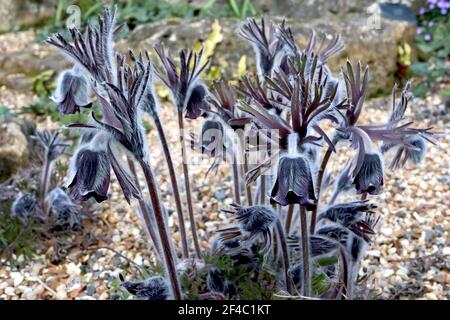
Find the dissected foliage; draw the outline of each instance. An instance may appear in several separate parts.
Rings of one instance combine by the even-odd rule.
[[[370,78],[368,68],[348,62],[339,76],[333,75],[326,63],[344,49],[344,44],[339,34],[329,38],[312,32],[307,46],[303,49],[298,46],[287,23],[276,24],[267,19],[247,19],[238,33],[252,45],[256,56],[257,76],[246,75],[234,86],[223,80],[213,83],[210,89],[200,76],[209,64],[202,59],[203,50],[180,50],[175,56],[161,43],[153,47],[160,66],[154,66],[150,52],[145,50],[137,54],[130,50],[127,57],[113,49],[113,39],[117,32],[115,8],[106,8],[99,17],[97,27],[90,23],[83,33],[77,28],[69,29],[70,40],[59,33],[50,37],[46,42],[61,51],[75,66],[60,76],[54,98],[61,113],[78,113],[81,107],[99,106],[101,118],[93,110],[89,122],[70,124],[70,128],[85,131],[71,162],[68,193],[74,200],[83,201],[93,198],[99,202],[107,200],[112,168],[128,203],[136,199],[140,206],[139,213],[165,272],[138,280],[122,281],[121,287],[140,299],[269,299],[283,296],[293,298],[301,296],[337,299],[354,298],[357,275],[366,250],[376,235],[380,216],[376,204],[365,198],[382,193],[386,172],[384,155],[396,150],[390,168],[402,167],[408,162],[415,164],[422,160],[428,143],[435,143],[432,128],[417,128],[404,116],[410,97],[410,83],[405,86],[398,103],[394,88],[392,112],[384,124],[363,124],[361,119]],[[155,146],[149,146],[143,129],[142,112],[150,113],[157,127],[169,168],[173,165],[158,113],[158,103],[154,88],[154,73],[170,91],[179,122],[185,189],[196,258],[186,249],[180,262],[168,226],[166,210],[163,206],[148,158]],[[188,164],[185,157],[184,119],[203,119],[201,137],[191,136],[199,151],[214,159],[213,168],[223,161],[233,167],[235,204],[221,210],[232,219],[231,225],[220,227],[212,241],[209,254],[200,253],[190,190]],[[74,228],[79,222],[74,218],[78,209],[61,189],[54,189],[43,204],[61,219],[65,228]],[[341,145],[349,145],[357,155],[343,166],[335,179],[335,191],[327,204],[321,195],[321,189],[329,186],[334,177],[323,177],[329,157],[343,150]],[[34,199],[24,196],[16,201],[16,216],[25,221],[33,209]],[[138,163],[143,171],[151,202],[146,204],[134,163]],[[251,152],[263,145],[265,158],[249,164]],[[362,198],[346,202],[338,202],[343,191]],[[181,204],[179,207],[179,224],[184,225]],[[325,121],[332,124],[331,136],[325,128]],[[245,196],[241,191],[241,178],[245,183]],[[176,183],[172,183],[176,197],[179,191]],[[124,154],[129,165],[122,162]],[[60,146],[53,137],[53,145]]]

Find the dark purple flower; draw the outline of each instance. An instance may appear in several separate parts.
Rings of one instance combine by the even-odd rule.
[[[171,296],[169,288],[166,279],[160,276],[154,276],[141,281],[124,281],[120,284],[124,288],[130,293],[138,298],[149,300],[168,300]]]
[[[271,194],[271,202],[285,206],[291,204],[300,204],[306,206],[307,210],[311,210],[315,207],[314,202],[316,199],[314,188],[313,178],[309,161],[302,156],[284,156],[279,160],[277,176]]]
[[[70,170],[70,175],[67,184],[69,194],[73,199],[85,201],[92,197],[98,202],[106,201],[110,182],[110,172],[111,166],[109,158],[106,151],[100,150],[93,150],[87,147],[81,147],[73,157]]]
[[[202,124],[201,139],[201,144],[202,152],[207,154],[212,157],[223,157],[225,152],[224,137],[225,132],[223,126],[220,121],[217,121],[212,119],[208,119]]]
[[[228,125],[235,130],[240,129],[244,129],[245,125],[250,122],[250,118],[242,116],[240,112],[237,107],[237,100],[236,95],[232,87],[225,81],[221,80],[222,81],[214,81],[211,92],[213,94],[207,99],[216,110],[210,112],[218,115],[224,123]]]
[[[424,15],[426,11],[427,10],[423,7],[420,7],[419,10],[419,15]]]
[[[390,169],[400,168],[404,166],[408,161],[414,164],[418,164],[425,156],[427,149],[427,142],[435,143],[433,133],[428,131],[431,127],[427,129],[417,130],[417,132],[412,132],[413,134],[403,137],[400,142],[383,141],[380,148],[383,154],[393,151],[394,155],[390,165]],[[405,113],[412,96],[410,92],[410,83],[408,82],[401,94],[400,100],[396,104],[396,92],[397,88],[395,85],[392,95],[393,95],[392,102],[393,100],[392,109],[387,124],[388,127],[393,127],[397,123],[405,119]]]
[[[354,184],[358,194],[361,194],[367,192],[368,194],[375,195],[380,194],[382,189],[384,178],[384,173],[383,162],[381,156],[377,153],[365,153],[360,169],[355,173],[353,183]]]
[[[57,105],[58,111],[64,114],[73,114],[79,112],[81,107],[85,107],[91,104],[89,99],[90,91],[90,87],[87,79],[79,72],[74,69],[72,70],[66,70],[59,77],[56,90],[51,98]]]
[[[209,109],[206,99],[207,95],[207,89],[201,82],[199,78],[200,74],[206,67],[208,63],[201,64],[203,52],[203,50],[197,54],[193,51],[179,50],[180,66],[178,70],[170,51],[165,49],[163,45],[160,46],[155,46],[154,49],[159,59],[162,66],[161,70],[156,69],[156,74],[171,92],[175,104],[178,110],[184,112],[187,118],[194,119],[200,116]]]
[[[205,86],[201,84],[197,84],[190,93],[189,98],[186,104],[185,113],[185,117],[189,119],[196,119],[204,114],[205,111],[209,109],[209,107],[206,99],[208,92]]]
[[[90,77],[94,78],[97,83],[109,82],[113,82],[116,70],[115,59],[113,52],[113,36],[120,30],[123,25],[115,27],[116,7],[114,7],[104,9],[98,19],[97,28],[92,23],[87,26],[84,35],[76,28],[70,28],[69,31],[71,38],[71,42],[67,41],[61,34],[57,33],[50,36],[46,41],[50,45],[55,47],[64,53],[75,65],[80,70],[86,71]]]
[[[28,223],[29,219],[35,216],[36,210],[38,203],[36,198],[33,194],[27,193],[22,193],[21,191],[18,195],[12,205],[11,210],[11,217],[16,218],[20,220],[22,224]]]

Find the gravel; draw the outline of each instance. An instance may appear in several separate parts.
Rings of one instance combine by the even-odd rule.
[[[450,147],[448,119],[438,111],[435,116],[418,120],[417,126],[432,126],[446,134],[441,136],[439,146],[430,146],[424,162],[418,166],[387,172],[384,194],[372,198],[379,204],[378,210],[382,215],[379,231],[362,264],[361,275],[368,274],[368,280],[361,285],[368,298],[397,299],[450,299],[450,243],[449,168],[450,158],[447,151]],[[114,289],[114,282],[121,273],[128,279],[136,276],[140,270],[133,264],[150,267],[154,265],[155,257],[150,249],[145,232],[142,228],[134,203],[129,207],[122,197],[117,182],[113,179],[109,201],[92,206],[92,221],[84,221],[84,227],[97,241],[86,248],[75,247],[70,249],[65,260],[59,265],[52,264],[49,259],[53,248],[38,253],[30,260],[16,256],[14,266],[4,263],[0,268],[0,299],[107,299],[119,297]],[[217,173],[204,176],[209,164],[206,159],[190,166],[193,195],[197,227],[199,231],[201,245],[205,250],[215,230],[229,223],[228,217],[218,210],[232,202],[230,168],[223,163]],[[181,247],[180,241],[174,205],[166,168],[155,130],[149,132],[150,162],[156,173],[162,199],[170,214],[169,223],[172,229],[176,249]],[[179,185],[183,186],[175,108],[166,102],[161,109],[161,115],[166,128],[179,180]],[[19,111],[37,98],[28,94],[0,88],[0,104],[10,105],[14,111]],[[386,117],[390,98],[381,98],[368,102],[362,121],[367,122],[380,122]],[[426,104],[432,115],[434,110],[442,110],[444,103],[439,96],[432,96],[424,100],[418,100],[413,103],[411,114],[420,112]],[[344,154],[330,163],[330,168],[335,171],[345,162],[348,155]],[[39,127],[55,128],[59,126],[49,119],[41,117],[37,122]],[[200,121],[192,121],[186,126],[190,129],[199,128]],[[186,219],[187,234],[191,233]],[[8,48],[0,46],[0,53]],[[121,253],[126,259],[116,254]]]

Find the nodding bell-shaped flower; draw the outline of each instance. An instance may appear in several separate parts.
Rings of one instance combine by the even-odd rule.
[[[391,169],[401,168],[408,162],[413,164],[417,164],[421,162],[425,156],[427,149],[427,141],[435,143],[432,139],[433,137],[433,133],[426,130],[418,130],[416,134],[408,136],[402,139],[402,143],[383,141],[380,148],[382,154],[388,153],[389,151],[393,151],[394,155],[390,164]],[[392,93],[392,101],[393,101],[391,113],[387,122],[387,127],[393,127],[397,123],[405,119],[405,113],[409,102],[412,98],[410,91],[411,84],[408,82],[402,92],[399,103],[396,106],[396,96],[397,86],[394,86]]]
[[[91,143],[88,145],[82,145],[78,151],[73,156],[71,161],[69,178],[66,184],[70,196],[76,200],[86,201],[92,197],[99,203],[107,199],[107,196],[110,183],[110,170],[111,166],[107,151],[93,147]]]
[[[168,284],[165,278],[160,276],[154,276],[141,281],[123,281],[120,285],[124,288],[131,294],[139,298],[147,300],[168,300],[171,296]]]
[[[208,110],[209,106],[206,99],[208,94],[206,87],[202,84],[196,84],[192,89],[189,95],[189,97],[186,103],[185,112],[185,117],[189,119],[196,119],[204,114],[206,110]]]
[[[162,66],[161,70],[156,69],[156,74],[171,92],[175,104],[178,110],[184,112],[186,118],[195,119],[200,116],[209,109],[209,105],[207,101],[208,92],[206,86],[202,84],[199,78],[200,74],[207,66],[207,62],[204,64],[202,58],[203,54],[203,50],[197,54],[192,50],[187,51],[183,50],[179,50],[180,68],[177,69],[175,62],[170,52],[163,45],[154,47]]]
[[[353,183],[355,187],[358,194],[361,194],[366,192],[371,195],[377,195],[381,193],[384,180],[384,169],[382,157],[378,153],[365,153],[363,161],[361,166],[354,177]]]
[[[28,193],[24,193],[20,192],[17,197],[13,203],[11,209],[11,217],[16,218],[20,220],[22,224],[28,223],[29,219],[35,216],[36,210],[38,203],[36,197],[32,194]]]
[[[87,107],[92,102],[89,100],[90,92],[90,86],[88,80],[75,66],[73,69],[64,71],[58,78],[56,90],[51,98],[57,105],[58,111],[64,114],[73,114],[79,112],[81,107]]]
[[[358,151],[354,161],[355,163],[352,175],[357,194],[367,193],[372,195],[376,195],[381,193],[384,180],[384,164],[381,155],[373,147],[372,141],[368,134],[363,130],[356,127],[351,129],[351,145]]]
[[[307,210],[311,210],[315,207],[314,202],[316,199],[314,188],[313,177],[309,161],[303,155],[287,155],[280,158],[278,165],[278,170],[275,182],[271,192],[271,203],[277,203],[283,206],[291,204],[300,204],[306,206]]]
[[[46,200],[48,204],[48,208],[50,212],[50,216],[53,218],[54,226],[55,230],[67,231],[68,230],[75,230],[80,228],[81,221],[80,220],[80,206],[73,203],[67,194],[60,188],[54,188],[48,195]]]
[[[202,152],[207,154],[213,157],[223,157],[225,152],[224,139],[224,134],[225,134],[223,126],[221,122],[213,119],[207,119],[202,126],[201,133],[202,135],[200,141]]]

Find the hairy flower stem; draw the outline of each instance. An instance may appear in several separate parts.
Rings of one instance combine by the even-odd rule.
[[[201,254],[197,232],[193,209],[190,182],[189,172],[187,163],[186,150],[186,143],[184,137],[184,125],[183,112],[178,110],[178,123],[180,132],[179,137],[181,147],[182,155],[182,161],[184,180],[189,215],[191,230],[193,238],[195,250],[197,258],[201,258]]]
[[[259,201],[261,205],[265,205],[266,189],[266,177],[265,175],[261,175],[260,178],[260,201]]]
[[[285,224],[285,233],[289,235],[292,222],[293,214],[295,206],[292,204],[291,203],[288,207],[288,209]]]
[[[249,170],[247,153],[245,151],[245,144],[242,138],[241,138],[239,142],[239,148],[242,155],[243,165],[242,163],[243,169],[243,176],[245,184],[247,202],[248,207],[253,205],[253,201],[251,187],[246,181],[246,174]]]
[[[365,191],[361,196],[361,200],[366,200],[368,195],[367,191],[366,193]]]
[[[169,235],[165,221],[164,213],[157,190],[157,184],[155,180],[153,172],[149,164],[144,161],[139,161],[145,177],[148,188],[154,216],[159,232],[166,270],[168,275],[173,295],[175,300],[182,300],[182,295],[179,280],[176,271],[175,257],[172,251],[171,239]]]
[[[184,217],[180,194],[177,180],[172,158],[169,148],[168,143],[159,115],[155,111],[152,115],[153,120],[158,133],[164,154],[168,168],[169,176],[170,178],[174,196],[176,209],[178,217],[180,232],[182,248],[182,254],[183,258],[189,258],[189,251],[186,232]]]
[[[159,243],[158,237],[151,223],[151,216],[145,203],[142,197],[142,192],[140,187],[139,180],[133,160],[129,157],[127,157],[129,167],[132,175],[135,181],[135,184],[138,189],[142,199],[138,199],[138,204],[142,214],[145,225],[151,239],[156,250],[157,255],[162,259],[163,258],[162,254],[162,250]]]
[[[301,232],[302,248],[303,272],[303,294],[306,298],[311,296],[311,280],[310,261],[310,257],[309,238],[307,220],[307,212],[304,206],[299,205],[300,209]]]
[[[290,265],[289,258],[284,230],[282,225],[280,219],[277,219],[276,225],[279,239],[280,240],[282,256],[283,256],[283,263],[284,271],[285,275],[286,289],[288,293],[293,294],[292,288],[292,284],[291,279],[289,275],[289,269]]]
[[[234,195],[235,203],[239,205],[241,204],[240,193],[240,187],[239,170],[238,166],[237,159],[236,155],[233,155],[232,172],[233,170],[233,183]]]
[[[43,209],[45,213],[46,211],[45,205],[46,207],[45,201],[48,191],[50,182],[51,172],[51,168],[52,162],[48,160],[47,156],[45,156],[45,159],[43,165],[43,171],[41,177],[40,186],[42,205]]]
[[[333,205],[340,193],[340,191],[339,190],[335,190],[332,195],[328,204],[331,205]]]
[[[332,152],[332,150],[329,146],[325,154],[318,172],[317,187],[317,192],[316,196],[317,200],[315,202],[315,207],[312,211],[311,218],[310,233],[314,235],[317,218],[317,214],[320,197],[321,186],[325,171]]]

